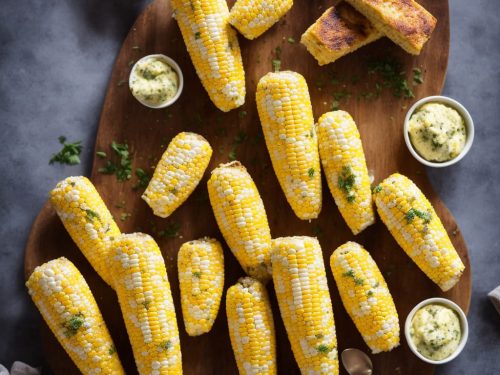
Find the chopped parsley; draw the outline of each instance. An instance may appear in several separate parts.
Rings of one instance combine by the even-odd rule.
[[[171,222],[173,223],[169,223],[165,229],[159,231],[158,234],[159,237],[163,237],[174,238],[178,236],[181,225],[180,224],[176,222]]]
[[[77,334],[78,330],[84,325],[85,321],[85,316],[80,312],[78,313],[73,315],[62,325],[65,329],[65,336],[67,337],[71,337]]]
[[[364,280],[360,278],[358,278],[355,274],[353,269],[350,269],[350,270],[343,273],[342,276],[347,277],[352,277],[356,285],[362,285],[364,284]]]
[[[229,151],[228,157],[230,161],[235,161],[237,158],[237,153],[236,155],[237,148],[238,147],[234,146],[233,147],[230,152]]]
[[[242,110],[238,112],[238,115],[240,119],[242,119],[246,117],[247,115],[247,111],[243,110]]]
[[[411,208],[405,215],[406,220],[409,225],[416,217],[417,217],[423,220],[425,224],[427,224],[431,221],[432,217],[431,213],[428,211],[421,211],[417,209]]]
[[[320,345],[316,347],[317,351],[323,354],[326,354],[330,352],[333,348],[328,346],[329,345],[321,344]]]
[[[140,188],[146,188],[148,185],[151,178],[151,176],[141,168],[136,168],[135,173],[138,179],[138,181],[133,187],[134,191]]]
[[[237,135],[235,136],[234,141],[235,144],[238,145],[242,144],[248,137],[246,133],[243,131],[239,131]]]
[[[117,84],[118,87],[120,87],[124,86],[127,82],[127,80],[123,79],[121,79]]]
[[[107,156],[107,154],[105,152],[101,151],[97,151],[96,153],[96,157],[97,156],[101,158],[106,158]]]
[[[275,50],[275,59],[272,60],[272,65],[274,72],[279,72],[281,69],[281,52],[282,52],[280,47],[276,47]]]
[[[389,58],[370,62],[368,68],[369,74],[375,74],[381,77],[383,86],[391,90],[394,97],[414,98],[414,94],[409,86],[406,78],[406,74],[403,70],[400,62],[392,58]]]
[[[100,220],[100,217],[98,213],[90,209],[85,209],[86,217],[87,220],[90,221],[94,221],[92,220],[96,219]]]
[[[62,150],[52,156],[49,162],[49,164],[59,163],[69,165],[76,165],[80,163],[80,156],[83,146],[81,145],[81,141],[77,141],[72,143],[66,143],[66,137],[60,136],[58,139],[59,143],[63,145]]]
[[[374,294],[372,290],[370,290],[367,292],[367,296],[370,296],[368,297],[373,296],[373,294]]]
[[[356,277],[354,277],[354,281],[356,285],[363,285],[364,281],[363,279]]]
[[[150,304],[151,304],[151,300],[147,299],[141,304],[146,308],[144,309],[149,310]]]
[[[313,179],[311,178],[313,178],[315,173],[315,169],[314,168],[310,168],[308,171],[308,174],[309,178]]]
[[[200,39],[201,35],[201,33],[200,32],[196,32],[194,35],[194,36],[196,40],[199,39]]]
[[[354,277],[355,275],[354,276],[354,272],[351,268],[350,270],[343,273],[342,276],[347,277]]]
[[[105,174],[116,174],[117,179],[122,182],[130,179],[132,175],[132,163],[129,150],[128,144],[120,144],[114,141],[113,140],[111,147],[120,160],[116,163],[108,159],[105,166],[98,169],[99,172]]]
[[[193,276],[197,278],[201,278],[201,272],[197,271],[195,272],[193,272]]]
[[[413,85],[419,85],[423,83],[424,81],[423,77],[423,73],[421,69],[419,68],[413,68]]]
[[[159,344],[160,349],[167,350],[171,349],[173,345],[171,341],[172,340],[167,340]]]
[[[292,37],[288,37],[287,41],[289,42],[287,43],[294,44],[296,42],[294,38]]]
[[[125,221],[130,217],[133,215],[130,213],[124,212],[120,214],[120,219],[121,221]]]
[[[350,166],[343,166],[341,173],[338,177],[338,187],[345,193],[347,201],[351,203],[355,201],[355,194],[353,190],[355,183],[355,177]]]
[[[108,348],[108,354],[110,355],[114,355],[112,354],[116,353],[116,348],[113,343],[112,345],[111,343],[109,350]]]
[[[378,193],[383,190],[382,189],[381,185],[378,185],[374,187],[373,190],[374,193]]]

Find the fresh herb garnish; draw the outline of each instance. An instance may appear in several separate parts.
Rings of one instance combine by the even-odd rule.
[[[85,209],[86,217],[87,220],[90,221],[94,221],[92,220],[96,219],[100,220],[100,217],[98,213],[90,209]]]
[[[112,345],[111,343],[109,350],[108,348],[108,354],[110,355],[114,355],[112,354],[116,353],[116,348],[113,343]]]
[[[350,166],[343,166],[341,173],[338,177],[338,187],[345,193],[347,201],[351,203],[355,201],[355,194],[353,190],[355,182],[355,177]]]
[[[158,237],[163,237],[174,238],[178,236],[181,225],[177,222],[173,222],[168,224],[166,228],[158,232]]]
[[[236,155],[237,148],[238,147],[234,146],[233,147],[229,153],[228,155],[228,159],[231,161],[235,161],[237,158],[237,153]]]
[[[237,135],[235,136],[234,141],[235,144],[238,145],[242,144],[247,138],[247,134],[243,131],[239,131]]]
[[[354,277],[354,272],[351,268],[350,270],[343,273],[342,276],[347,277]]]
[[[276,47],[275,50],[275,59],[272,60],[272,64],[274,72],[279,72],[281,69],[281,52],[282,52],[280,47]]]
[[[315,169],[314,168],[310,168],[308,171],[308,174],[309,178],[313,179],[311,178],[313,178],[315,173]]]
[[[118,87],[121,87],[127,83],[127,80],[123,79],[121,79],[117,84]]]
[[[421,211],[417,209],[411,208],[405,215],[406,220],[409,225],[412,221],[413,221],[415,217],[417,217],[423,220],[425,224],[427,224],[431,221],[432,217],[431,213],[427,211]]]
[[[133,215],[130,213],[124,212],[120,214],[120,220],[124,222],[125,221],[130,217]]]
[[[117,179],[120,181],[125,181],[130,179],[132,174],[132,162],[130,156],[129,149],[127,144],[120,144],[114,141],[110,144],[112,149],[119,158],[119,163],[114,163],[109,159],[104,167],[99,168],[98,172],[105,174],[116,174]]]
[[[57,153],[53,155],[49,162],[49,164],[59,163],[69,165],[75,165],[80,163],[80,156],[82,149],[81,141],[70,143],[66,143],[66,137],[60,136],[58,139],[60,144],[64,145],[63,146],[62,150]]]
[[[238,115],[240,119],[242,119],[246,117],[247,115],[247,111],[243,110],[242,110],[238,112]]]
[[[373,190],[374,193],[380,193],[378,192],[382,191],[382,186],[380,185],[378,185],[374,187]]]
[[[324,344],[320,344],[316,349],[318,350],[318,352],[325,354],[329,353],[332,349],[332,348]]]
[[[200,32],[196,32],[194,35],[194,36],[196,40],[199,39],[200,39],[201,35],[201,33]]]
[[[288,37],[287,41],[289,42],[287,43],[294,44],[296,42],[294,38],[292,37]]]
[[[379,61],[372,61],[369,65],[368,70],[370,74],[378,74],[382,79],[382,85],[390,89],[395,97],[413,98],[414,96],[413,92],[409,86],[407,81],[405,72],[402,69],[401,63],[396,60],[391,58],[387,58]]]
[[[172,344],[171,340],[167,340],[159,344],[160,349],[166,350],[170,350],[168,349],[172,348],[173,344]]]
[[[151,178],[151,176],[141,168],[136,168],[135,173],[138,179],[138,181],[133,187],[134,191],[140,188],[146,188],[148,185]]]
[[[197,278],[201,278],[201,272],[197,271],[195,272],[193,272],[193,276]]]
[[[62,325],[65,329],[65,336],[68,337],[75,336],[78,331],[84,324],[85,322],[85,316],[80,312],[78,313],[73,315]]]
[[[96,153],[96,157],[97,156],[101,158],[106,158],[107,156],[107,154],[105,152],[101,151],[97,151]]]
[[[421,69],[419,68],[413,68],[413,85],[418,85],[423,83],[424,82],[423,73]]]

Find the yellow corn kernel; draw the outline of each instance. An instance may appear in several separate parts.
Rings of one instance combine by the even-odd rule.
[[[26,283],[30,295],[45,321],[59,342],[79,369],[85,375],[116,375],[125,374],[119,359],[112,339],[109,333],[98,306],[87,283],[76,267],[67,259],[62,257],[43,264],[35,269]]]
[[[350,114],[344,111],[339,110],[326,113],[319,118],[317,129],[320,157],[329,188],[344,219],[353,233],[358,234],[368,226],[374,223],[375,219],[369,176],[359,132]]]
[[[226,310],[230,337],[232,346],[239,372],[242,375],[246,374],[251,375],[257,374],[262,375],[268,375],[277,374],[276,361],[275,332],[271,306],[265,286],[259,281],[249,277],[239,278],[238,283],[228,289],[226,299]]]
[[[57,185],[50,193],[50,201],[68,232],[80,250],[99,275],[108,285],[112,286],[111,278],[106,263],[109,253],[110,240],[120,235],[120,231],[111,214],[94,186],[86,177],[80,176],[76,177],[69,177],[61,181]]]
[[[213,103],[221,110],[226,112],[244,104],[245,98],[245,77],[240,49],[236,33],[228,23],[229,11],[225,0],[194,1],[190,0],[172,0],[172,5],[186,46],[201,82]]]
[[[378,267],[368,251],[355,242],[348,242],[334,250],[330,260],[331,269],[344,306],[366,343],[374,354],[384,351],[390,351],[399,345],[400,329],[398,315],[391,295],[387,285]]]
[[[158,246],[151,236],[140,233],[124,234],[113,241],[109,264],[122,313],[139,374],[163,374],[167,375],[182,374],[182,362],[179,336],[175,310],[163,257]]]
[[[142,197],[153,210],[155,215],[165,218],[171,215],[180,205],[184,203],[198,185],[209,163],[212,153],[212,148],[206,139],[200,135],[188,132],[181,132],[173,138],[157,165],[153,176],[149,184]]]
[[[293,4],[293,0],[237,0],[231,9],[229,21],[234,27],[248,39],[253,39],[258,37],[274,25],[283,15],[289,11]]]
[[[289,71],[268,73],[258,82],[256,97],[258,111],[267,146],[271,159],[273,167],[282,189],[292,209],[300,219],[305,220],[317,218],[321,210],[322,199],[321,174],[317,138],[315,132],[313,114],[307,84],[305,80],[300,74]]]
[[[264,205],[254,182],[244,166],[239,161],[221,165],[213,171],[208,183],[208,189],[210,201],[219,228],[232,252],[246,273],[266,283],[270,276],[270,253],[271,235]]]
[[[338,358],[336,333],[332,305],[328,288],[322,251],[319,243],[315,237],[285,237],[272,239],[272,276],[281,314],[294,355],[302,374],[338,374]]]
[[[209,238],[203,238],[201,239],[187,242],[182,245],[178,254],[178,269],[182,308],[184,323],[187,333],[191,336],[197,336],[210,331],[213,325],[218,313],[223,291],[224,283],[224,259],[222,246],[217,240]]]
[[[451,289],[459,280],[465,268],[447,233],[433,207],[418,187],[409,178],[395,172],[374,189],[374,196],[378,213],[382,220],[398,243],[424,273],[444,291]]]

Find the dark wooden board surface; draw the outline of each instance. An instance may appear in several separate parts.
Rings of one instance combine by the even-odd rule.
[[[181,335],[184,369],[185,374],[237,374],[230,345],[223,302],[212,332],[201,337],[190,338],[185,333],[181,315],[176,263],[176,253],[184,241],[206,236],[222,239],[207,199],[206,183],[210,170],[228,159],[229,153],[235,148],[236,156],[247,168],[256,182],[265,204],[273,237],[289,235],[318,235],[324,253],[338,334],[339,352],[349,346],[369,351],[343,308],[328,265],[329,256],[336,247],[348,240],[357,240],[370,251],[385,276],[395,301],[402,325],[407,314],[416,303],[431,296],[444,296],[455,301],[467,312],[469,306],[471,291],[471,270],[466,246],[453,217],[431,187],[423,166],[411,157],[404,143],[402,129],[406,109],[419,97],[440,93],[446,73],[449,44],[448,1],[426,0],[420,2],[438,18],[438,24],[431,39],[419,57],[411,56],[384,38],[330,65],[320,67],[299,42],[302,33],[332,2],[297,0],[291,11],[276,25],[261,37],[253,41],[240,39],[247,82],[246,104],[239,109],[228,113],[219,112],[209,100],[196,75],[167,0],[155,0],[140,16],[128,35],[116,60],[102,111],[95,148],[109,153],[111,141],[127,142],[132,149],[134,166],[146,169],[155,165],[171,138],[182,130],[198,132],[206,137],[214,148],[214,155],[203,180],[190,198],[168,219],[157,218],[140,198],[141,191],[133,191],[134,180],[120,184],[115,177],[97,173],[105,161],[94,158],[91,178],[116,219],[123,232],[142,231],[152,234],[158,241],[163,252],[173,292]],[[292,212],[277,182],[263,141],[255,103],[255,89],[259,78],[272,69],[271,60],[275,58],[276,46],[281,48],[282,69],[294,70],[304,75],[309,85],[315,118],[331,109],[334,95],[352,94],[349,98],[340,100],[340,107],[352,113],[360,129],[369,169],[377,182],[396,171],[408,175],[429,197],[466,266],[466,270],[458,286],[443,294],[411,261],[397,245],[380,221],[354,238],[341,217],[323,179],[323,208],[319,218],[311,222],[299,221]],[[35,267],[51,259],[64,255],[76,264],[90,285],[117,346],[118,352],[128,374],[136,373],[130,346],[115,294],[97,275],[72,242],[52,208],[47,203],[35,221],[26,247],[25,270],[27,278]],[[183,95],[176,104],[165,110],[151,110],[140,105],[130,94],[126,83],[132,62],[150,53],[164,53],[178,62],[184,72],[185,84]],[[375,101],[355,97],[374,87],[374,77],[367,74],[367,62],[390,56],[397,58],[408,73],[416,66],[425,71],[425,84],[414,87],[415,99],[397,99],[388,91]],[[433,373],[433,367],[418,360],[409,350],[401,328],[401,346],[391,352],[371,356],[378,374],[404,374],[427,375]],[[42,323],[42,335],[47,359],[56,374],[78,374],[77,370],[46,326]],[[273,292],[270,286],[277,332],[278,367],[281,374],[299,374],[283,327]],[[244,274],[226,246],[226,288]],[[158,232],[176,223],[180,224],[179,235],[174,238],[159,237]],[[235,137],[244,133],[248,139],[238,146]],[[132,213],[125,221],[120,220],[122,213]],[[289,43],[290,36],[297,43]]]

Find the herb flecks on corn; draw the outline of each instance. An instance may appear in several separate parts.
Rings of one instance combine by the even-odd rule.
[[[228,289],[226,299],[226,309],[230,338],[237,365],[240,374],[251,374],[272,375],[277,373],[276,362],[275,333],[271,306],[265,286],[260,282],[250,277],[240,278],[237,284]]]
[[[401,174],[395,173],[387,178],[374,189],[374,197],[378,212],[382,220],[398,243],[423,272],[444,291],[451,289],[459,280],[465,268],[446,231],[441,221],[430,203],[419,188],[409,179]]]
[[[360,136],[355,123],[350,114],[344,111],[339,110],[323,114],[319,119],[317,129],[320,157],[330,191],[346,223],[354,234],[358,234],[368,226],[374,223],[375,219],[369,176]]]
[[[86,375],[116,375],[125,374],[119,359],[114,345],[96,302],[85,280],[73,263],[62,257],[46,263],[36,268],[26,283],[30,295],[45,321],[59,342],[82,373]]]
[[[96,271],[107,284],[112,286],[111,276],[107,267],[106,262],[109,255],[109,247],[110,241],[120,235],[120,231],[111,214],[93,184],[84,176],[64,178],[50,193],[50,201],[66,229],[83,254]]]
[[[123,234],[112,243],[112,252],[109,263],[125,324],[131,344],[139,374],[182,374],[182,363],[180,343],[175,310],[163,257],[157,244],[149,235],[138,233]]]
[[[228,23],[229,11],[225,0],[194,1],[190,0],[172,0],[174,11],[185,43],[196,71],[204,87],[213,103],[221,110],[225,112],[243,105],[245,99],[245,77],[239,44],[235,30]]]
[[[305,220],[317,218],[321,210],[322,200],[321,173],[317,138],[315,133],[312,109],[307,84],[304,78],[300,74],[289,71],[268,73],[258,82],[256,97],[258,111],[266,143],[271,159],[273,167],[282,189],[292,209],[300,219]]]
[[[208,238],[201,239],[187,242],[182,245],[178,254],[178,269],[182,309],[185,328],[187,332],[190,336],[197,336],[210,331],[213,325],[218,313],[223,291],[224,281],[224,259],[222,246],[217,240]]]
[[[212,153],[212,148],[206,139],[200,135],[188,132],[181,132],[173,138],[155,169],[153,177],[150,182],[142,197],[153,210],[155,215],[165,218],[171,215],[173,211],[179,207],[192,193],[202,178],[205,171],[209,163]]]
[[[358,244],[354,242],[348,242],[334,250],[330,260],[331,269],[343,303],[346,310],[372,352],[377,353],[391,350],[399,345],[400,329],[397,311],[387,285],[377,265],[369,253]]]
[[[316,238],[306,237],[284,237],[272,240],[272,276],[281,314],[295,358],[302,373],[307,374],[338,374],[338,362],[337,343],[332,304],[328,288],[322,251],[319,243]]]
[[[221,165],[213,171],[208,183],[208,189],[210,201],[217,223],[229,247],[246,273],[264,282],[270,279],[270,253],[271,235],[264,205],[256,186],[246,169],[239,161]]]
[[[229,22],[241,33],[248,39],[255,39],[266,31],[276,23],[293,5],[293,0],[269,0],[265,1],[259,0],[237,0],[231,9],[229,18]]]

